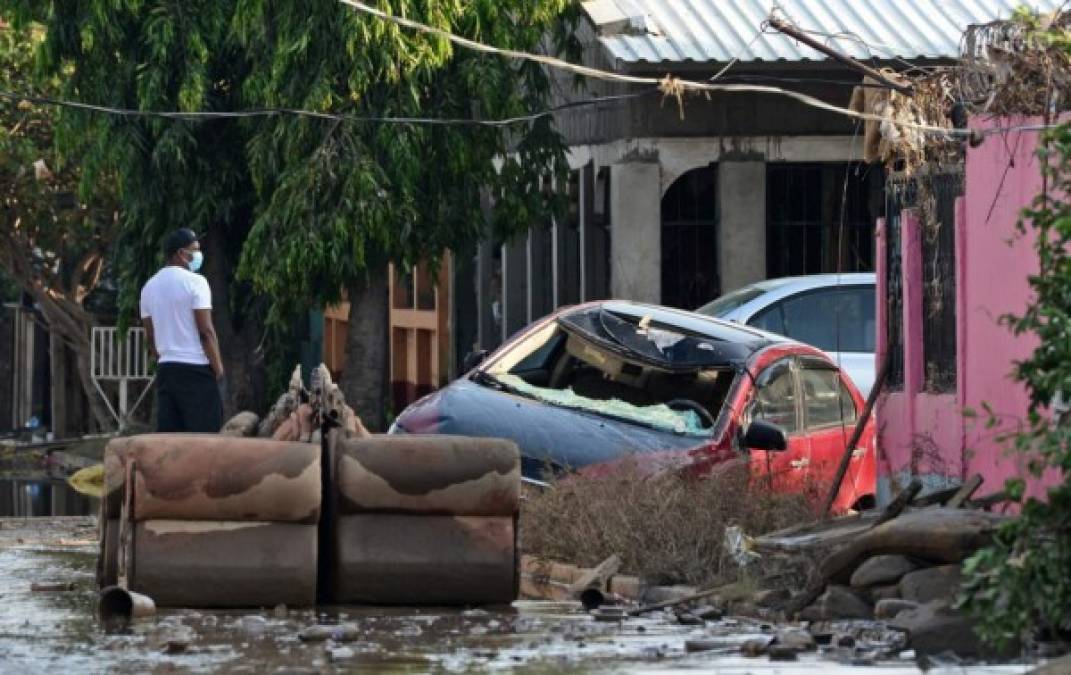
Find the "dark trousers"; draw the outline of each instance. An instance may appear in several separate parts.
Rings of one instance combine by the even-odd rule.
[[[158,366],[156,375],[157,397],[157,432],[185,432],[218,433],[222,425],[222,403],[220,389],[210,366],[178,363],[163,363]]]

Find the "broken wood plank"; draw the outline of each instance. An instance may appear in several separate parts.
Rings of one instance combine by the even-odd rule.
[[[605,598],[604,593],[608,585],[609,579],[620,570],[622,563],[619,555],[613,554],[595,567],[585,571],[581,575],[569,588],[571,596],[579,598],[586,609],[593,609],[604,603]]]
[[[976,492],[983,482],[983,477],[976,473],[966,480],[953,496],[945,503],[945,508],[959,508]]]
[[[998,491],[976,499],[971,499],[966,503],[969,508],[988,510],[998,504],[1005,502],[1012,501],[1011,497],[1005,491]]]
[[[857,421],[851,437],[846,445],[838,467],[820,513],[820,518],[824,520],[828,518],[833,503],[839,491],[857,445],[870,418],[877,399],[885,384],[888,375],[890,359],[888,354],[886,354],[873,386],[867,398],[864,408]]]
[[[959,491],[960,486],[930,492],[912,500],[911,506],[916,507],[923,507],[937,505],[943,505]]]
[[[646,605],[629,610],[629,616],[639,616],[646,613],[680,605],[686,603],[712,596],[721,591],[723,587],[716,587],[670,600]]]
[[[900,492],[886,507],[876,522],[874,527],[888,521],[900,515],[922,488],[922,482],[917,478],[913,478],[907,487]]]

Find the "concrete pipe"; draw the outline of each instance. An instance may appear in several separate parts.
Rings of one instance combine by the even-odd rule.
[[[151,520],[135,524],[133,534],[133,552],[129,573],[129,588],[154,597],[159,606],[221,608],[274,606],[280,604],[291,606],[313,606],[316,600],[317,568],[317,525],[289,523]]]
[[[334,602],[341,603],[436,605],[503,604],[516,600],[519,580],[515,541],[515,521],[513,517],[475,517],[376,513],[339,516],[334,532]]]
[[[469,516],[511,516],[518,511],[520,488],[520,451],[513,442],[499,439],[412,435],[346,439],[334,431],[330,439],[334,464],[333,469],[337,508],[340,513],[356,513],[380,511],[447,514]]]
[[[114,585],[103,588],[98,597],[98,617],[106,630],[120,630],[125,628],[132,620],[154,616],[156,612],[156,606],[152,598],[144,594],[133,592],[119,586]]]

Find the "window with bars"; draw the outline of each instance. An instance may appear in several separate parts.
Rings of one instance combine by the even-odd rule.
[[[770,163],[767,168],[767,274],[769,278],[817,273],[869,271],[874,269],[874,222],[884,211],[881,192],[883,176],[880,167],[858,163]]]

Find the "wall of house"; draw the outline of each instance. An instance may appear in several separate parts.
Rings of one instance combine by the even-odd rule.
[[[1026,358],[1037,344],[1030,336],[1015,336],[999,320],[1005,314],[1022,312],[1031,294],[1027,279],[1038,267],[1031,239],[1015,232],[1019,212],[1042,188],[1038,161],[1034,154],[1039,137],[1035,131],[991,135],[978,147],[967,150],[965,195],[957,204],[955,225],[957,338],[956,343],[957,377],[955,393],[936,394],[923,391],[923,267],[921,256],[922,226],[914,213],[906,210],[901,221],[901,260],[903,291],[904,382],[901,389],[881,395],[875,413],[879,431],[879,500],[886,500],[912,476],[919,476],[930,488],[957,483],[978,472],[985,481],[979,495],[999,491],[1008,477],[1027,476],[1022,458],[1006,456],[1001,436],[1016,430],[1024,418],[1029,402],[1026,390],[1012,378],[1014,360]],[[886,223],[878,223],[878,298],[886,298]],[[878,363],[888,349],[886,302],[879,302]],[[1047,476],[1043,481],[1030,481],[1029,494],[1040,495],[1056,476]],[[1023,120],[1002,120],[972,122],[972,127],[1010,126]],[[987,429],[987,405],[997,419],[997,426]],[[975,416],[964,415],[964,410],[974,410]]]

